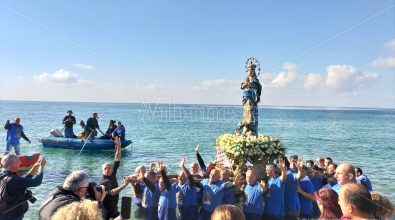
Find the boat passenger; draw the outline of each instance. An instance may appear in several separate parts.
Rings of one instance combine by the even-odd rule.
[[[111,120],[110,119],[108,128],[104,135],[99,138],[102,139],[111,139],[112,137],[112,133],[116,130],[117,126],[115,125],[115,121],[113,120]]]
[[[86,126],[85,129],[85,137],[83,138],[87,139],[90,138],[94,138],[97,134],[97,133],[96,129],[100,130],[98,123],[98,117],[97,113],[93,113],[93,116],[87,120]]]
[[[73,130],[73,125],[76,124],[76,120],[74,116],[71,115],[73,114],[72,110],[68,110],[67,113],[69,114],[65,116],[62,122],[63,123],[65,127],[64,128],[64,137],[67,138],[75,138],[78,137],[74,135]]]
[[[125,129],[121,122],[119,121],[118,120],[118,125],[117,127],[112,134],[112,136],[113,138],[118,137],[120,137],[121,141],[124,141],[125,139]]]

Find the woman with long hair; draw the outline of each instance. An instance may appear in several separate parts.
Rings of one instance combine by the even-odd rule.
[[[319,219],[340,219],[342,216],[342,212],[339,204],[338,203],[338,194],[333,190],[329,188],[323,188],[315,192],[315,198],[317,202],[318,206],[320,210],[320,214]]]

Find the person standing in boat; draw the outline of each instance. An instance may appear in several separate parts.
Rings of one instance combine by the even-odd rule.
[[[87,122],[85,128],[85,137],[83,138],[94,138],[97,134],[97,133],[96,129],[100,130],[98,123],[98,117],[97,113],[93,113],[93,116],[87,120]]]
[[[257,64],[260,64],[257,60],[253,58],[249,58],[247,61],[247,76],[245,81],[241,85],[241,89],[243,89],[243,98],[242,102],[243,106],[243,120],[239,122],[239,123],[236,129],[236,133],[241,134],[245,136],[247,132],[251,133],[256,136],[258,135],[258,104],[260,101],[262,86],[258,80],[258,76],[256,72]],[[253,63],[254,60],[256,64]]]
[[[73,114],[72,110],[68,110],[67,113],[68,115],[65,116],[62,123],[64,124],[64,137],[67,138],[76,138],[76,137],[73,132],[73,125],[76,124],[76,120],[74,116],[71,115]]]
[[[13,123],[11,123],[8,119],[5,124],[3,128],[7,130],[6,141],[7,141],[6,146],[6,150],[5,154],[8,154],[14,147],[15,153],[16,155],[20,155],[20,139],[21,137],[25,140],[30,144],[31,142],[26,136],[23,132],[24,128],[20,123],[20,118],[15,118]]]

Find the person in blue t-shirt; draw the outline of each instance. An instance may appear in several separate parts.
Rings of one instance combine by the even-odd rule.
[[[199,144],[198,144],[195,149],[195,153],[202,173],[200,173],[200,176],[206,178],[208,178],[209,177],[212,170],[215,169],[215,164],[210,162],[210,163],[206,164],[208,165],[206,166],[204,161],[199,152],[200,146]]]
[[[243,209],[246,219],[251,220],[259,220],[263,219],[264,208],[265,204],[264,199],[264,194],[265,184],[263,180],[262,179],[260,183],[257,182],[256,177],[256,176],[253,170],[248,170],[246,173],[246,184],[244,187],[244,194]]]
[[[300,211],[299,218],[304,219],[308,219],[313,218],[313,201],[315,201],[314,194],[314,187],[312,183],[307,175],[308,169],[307,167],[303,166],[303,161],[299,161],[297,164],[298,173],[298,177],[299,183],[297,188],[297,192],[299,193],[300,204],[301,208]]]
[[[171,184],[168,176],[163,168],[163,163],[161,160],[158,164],[158,170],[161,174],[161,176],[159,180],[159,184],[160,194],[158,205],[158,219],[161,220],[175,220],[177,219],[176,214],[176,199],[177,183],[175,183]]]
[[[116,137],[120,137],[122,142],[123,141],[125,140],[125,129],[121,122],[119,120],[117,126],[117,127],[112,134],[113,139],[114,138]]]
[[[293,220],[291,219],[296,219],[299,217],[300,207],[300,202],[298,192],[297,193],[298,181],[296,175],[297,174],[292,173],[290,169],[290,163],[287,158],[284,155],[283,160],[284,160],[287,171],[287,177],[285,183],[284,201],[285,209],[285,215],[286,219]]]
[[[236,203],[235,196],[234,188],[230,188],[225,190],[223,200],[223,204],[230,204],[234,205]],[[230,173],[229,169],[225,168],[222,168],[220,172],[220,180],[225,183],[227,183],[231,182],[230,177]]]
[[[157,220],[158,218],[158,204],[160,193],[159,187],[157,183],[156,182],[156,173],[152,171],[146,173],[144,178],[142,178],[142,182],[143,181],[145,185],[142,198],[142,205],[144,208],[144,220]]]
[[[133,196],[132,201],[132,205],[135,205],[136,207],[134,214],[135,219],[139,219],[143,218],[144,214],[144,209],[142,205],[142,200],[145,187],[145,184],[137,179],[135,178],[141,176],[141,181],[143,176],[144,177],[146,172],[146,168],[144,166],[140,165],[136,167],[135,172],[133,175],[129,176],[131,185],[132,185],[132,192]]]
[[[372,186],[369,178],[364,174],[363,173],[362,169],[358,167],[355,167],[356,178],[356,182],[361,185],[365,186],[365,188],[367,188],[369,192],[372,192]]]
[[[265,201],[264,215],[264,219],[284,219],[284,192],[285,182],[287,177],[286,170],[283,159],[281,157],[279,160],[279,165],[280,173],[274,164],[268,164],[265,169],[266,173],[269,178],[268,182],[265,186],[265,190],[264,190],[266,194]]]
[[[8,119],[5,124],[3,128],[7,130],[6,139],[6,150],[5,154],[8,154],[14,147],[15,153],[16,155],[20,155],[20,139],[21,137],[25,140],[30,144],[31,142],[26,136],[23,131],[24,129],[22,125],[20,123],[20,118],[15,118],[13,123],[11,123]]]
[[[180,165],[182,170],[179,175],[178,178],[177,192],[176,197],[178,205],[179,213],[179,220],[197,220],[198,216],[198,206],[197,195],[194,178],[186,168],[185,165],[185,158],[181,158]]]
[[[213,169],[210,174],[208,181],[203,184],[203,192],[202,207],[200,211],[200,214],[199,219],[203,220],[210,219],[211,214],[212,214],[217,206],[222,205],[224,192],[227,189],[235,186],[236,185],[240,184],[241,179],[241,175],[237,175],[235,178],[234,182],[227,183],[223,183],[223,182],[219,180],[220,172],[219,170],[215,169]]]

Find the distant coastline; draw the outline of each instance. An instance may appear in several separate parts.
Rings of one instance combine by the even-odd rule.
[[[198,104],[194,103],[190,104],[186,103],[170,103],[140,102],[104,102],[94,101],[90,102],[86,101],[50,101],[44,100],[46,101],[24,100],[0,100],[0,103],[57,103],[62,104],[66,103],[75,104],[108,104],[131,105],[136,105],[153,104],[163,106],[167,105],[184,106],[200,106],[223,107],[242,107],[242,105],[222,104]],[[361,110],[361,111],[365,110],[376,111],[395,111],[395,108],[373,107],[348,107],[326,106],[286,106],[264,105],[264,104],[259,106],[260,109],[282,109],[287,110],[285,109],[294,110],[320,110],[335,111],[342,110],[346,111],[347,110],[356,111]]]

